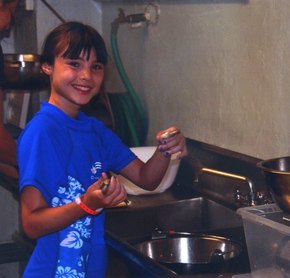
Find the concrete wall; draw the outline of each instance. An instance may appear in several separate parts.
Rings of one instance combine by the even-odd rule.
[[[290,95],[290,1],[286,0],[209,0],[197,1],[193,0],[171,1],[159,1],[161,15],[156,25],[133,29],[126,25],[120,27],[118,34],[119,49],[125,66],[132,83],[144,102],[149,112],[150,121],[149,144],[154,142],[153,138],[156,131],[172,124],[178,125],[188,137],[261,158],[268,158],[283,155],[290,155],[290,111],[289,107]],[[103,4],[103,33],[107,41],[111,23],[118,13],[118,8],[123,8],[126,14],[143,12],[147,1],[119,1],[108,2]],[[111,79],[115,86],[109,83],[108,90],[115,91],[124,90],[117,77],[113,75]]]

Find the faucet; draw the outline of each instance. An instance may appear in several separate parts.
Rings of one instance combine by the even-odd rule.
[[[235,189],[234,194],[234,198],[235,202],[238,207],[251,206],[261,205],[273,203],[273,200],[271,196],[266,193],[258,192],[256,192],[254,185],[251,179],[247,177],[214,169],[209,168],[201,166],[201,163],[199,163],[195,162],[195,167],[199,168],[198,169],[198,170],[195,174],[194,183],[198,182],[201,175],[201,174],[206,173],[218,176],[220,176],[232,179],[237,179],[243,181],[244,181],[248,184],[249,190],[249,194],[243,194],[240,190],[239,188]]]
[[[213,169],[204,167],[203,166],[200,170],[200,173],[207,173],[215,175],[222,176],[227,178],[231,178],[240,180],[245,181],[248,185],[250,191],[249,195],[250,199],[248,202],[248,205],[251,206],[255,206],[256,204],[256,191],[255,193],[253,182],[247,177],[238,175]],[[241,193],[238,188],[235,193],[235,201],[237,202],[244,201],[244,195],[243,197]]]
[[[148,22],[149,20],[148,16],[146,16],[146,13],[131,14],[126,16],[124,10],[120,8],[118,9],[119,13],[117,18],[113,21],[111,25],[112,29],[116,34],[120,24],[126,23],[133,24],[144,22]]]

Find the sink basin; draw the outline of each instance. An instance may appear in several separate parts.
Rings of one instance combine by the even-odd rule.
[[[142,208],[134,208],[134,202],[132,202],[132,206],[127,208],[111,209],[107,210],[106,225],[106,229],[111,232],[117,234],[120,238],[127,239],[142,237],[150,235],[157,228],[167,231],[172,230],[179,232],[206,232],[237,227],[242,227],[242,221],[240,216],[232,210],[225,207],[213,201],[202,197],[177,201],[171,203],[163,204]]]
[[[156,237],[156,229],[169,233],[175,232],[178,233],[195,233],[219,236],[238,242],[242,247],[241,254],[234,263],[234,267],[231,270],[232,273],[244,273],[249,272],[249,264],[243,228],[242,218],[234,211],[206,198],[200,197],[195,198],[175,201],[167,203],[151,205],[147,207],[141,207],[137,204],[141,202],[146,202],[146,199],[138,202],[134,205],[135,198],[133,200],[131,206],[126,208],[119,208],[107,209],[106,226],[108,244],[114,249],[118,250],[121,256],[125,257],[130,260],[137,261],[140,268],[144,259],[144,265],[148,264],[148,260],[153,262],[155,267],[160,264],[161,269],[165,266],[169,272],[173,270],[174,272],[183,275],[185,270],[178,267],[179,273],[177,272],[176,268],[161,264],[155,260],[151,259],[142,253],[137,248],[138,244]],[[165,275],[160,277],[172,277]],[[141,266],[146,269],[148,266]],[[205,270],[208,271],[207,265]],[[149,266],[150,270],[153,266]]]

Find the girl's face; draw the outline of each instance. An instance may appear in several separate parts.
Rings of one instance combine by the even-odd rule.
[[[92,49],[88,61],[86,53],[82,52],[78,59],[70,59],[62,57],[62,53],[56,57],[53,65],[43,64],[43,71],[50,76],[51,92],[49,102],[55,105],[71,117],[76,117],[80,107],[86,104],[99,92],[104,76],[104,65],[97,62],[96,52]]]

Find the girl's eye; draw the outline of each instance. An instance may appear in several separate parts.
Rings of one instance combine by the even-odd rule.
[[[79,63],[75,61],[70,61],[68,64],[72,67],[76,68],[79,67]]]
[[[98,63],[94,65],[93,64],[92,68],[94,71],[103,70],[104,69],[104,65],[100,63]]]

